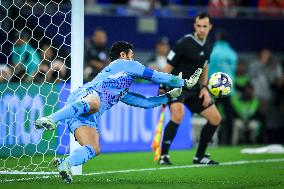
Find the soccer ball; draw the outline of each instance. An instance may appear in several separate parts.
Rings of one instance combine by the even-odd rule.
[[[208,84],[208,89],[211,94],[215,97],[221,97],[229,95],[231,92],[232,85],[232,81],[230,77],[225,73],[221,72],[217,72],[213,74],[212,74],[209,79]]]

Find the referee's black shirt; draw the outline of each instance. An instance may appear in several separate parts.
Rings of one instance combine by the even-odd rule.
[[[188,34],[178,40],[175,46],[170,52],[168,55],[168,63],[174,67],[171,73],[177,76],[179,72],[183,72],[183,78],[189,78],[194,72],[197,68],[203,68],[206,63],[207,63],[208,65],[210,56],[212,49],[212,47],[208,40],[204,40],[203,42],[199,41],[194,35],[195,34]],[[199,89],[198,83],[194,88]]]

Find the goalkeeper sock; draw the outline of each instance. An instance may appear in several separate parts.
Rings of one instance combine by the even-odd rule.
[[[73,117],[76,117],[82,114],[88,114],[90,111],[90,104],[83,100],[79,100],[81,101],[72,102],[74,103],[69,104],[60,110],[51,115],[50,117],[54,122],[58,122],[58,121]]]
[[[196,153],[196,157],[203,157],[205,154],[205,152],[207,148],[208,144],[211,140],[217,128],[217,126],[212,125],[209,123],[207,123],[202,129],[201,131],[199,143],[198,148]]]
[[[168,153],[170,146],[176,135],[179,124],[176,123],[171,120],[170,120],[166,126],[164,132],[164,134],[162,144],[161,155],[163,155],[168,154]]]
[[[74,150],[65,160],[66,162],[67,160],[70,164],[70,166],[75,166],[83,164],[89,160],[95,157],[96,155],[96,153],[94,149],[91,145],[84,145]]]

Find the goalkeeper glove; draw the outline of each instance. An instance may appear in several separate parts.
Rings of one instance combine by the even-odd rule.
[[[185,79],[185,87],[189,89],[193,87],[198,81],[201,74],[203,70],[200,68],[199,67],[189,79]]]
[[[171,99],[176,98],[180,96],[182,92],[182,88],[175,88],[171,90],[172,91],[167,92],[171,97]]]
[[[182,92],[182,87],[178,88],[175,88],[168,92],[166,93],[169,94],[171,97],[171,99],[176,98],[180,96]],[[182,79],[182,72],[180,72],[178,76],[178,77]]]

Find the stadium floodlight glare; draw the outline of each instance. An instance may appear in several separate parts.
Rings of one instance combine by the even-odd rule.
[[[67,156],[78,144],[74,139],[72,133],[69,137],[69,132],[64,122],[60,122],[55,131],[39,131],[34,128],[34,122],[39,116],[48,115],[65,105],[68,94],[83,84],[84,16],[84,0],[52,1],[30,1],[26,0],[22,1],[14,1],[0,1],[0,21],[1,25],[0,30],[0,174],[56,174],[56,170],[53,166],[51,161],[54,156]],[[82,174],[82,166],[78,166],[71,170],[74,175]]]

